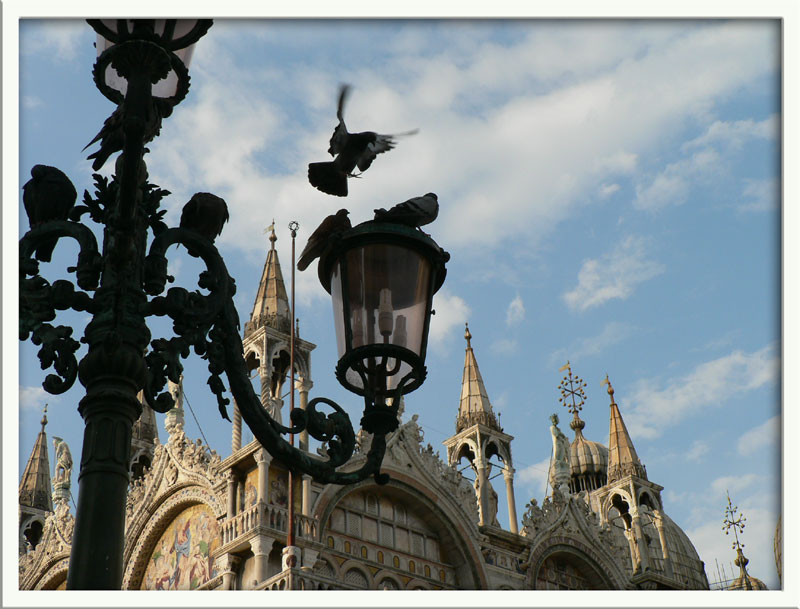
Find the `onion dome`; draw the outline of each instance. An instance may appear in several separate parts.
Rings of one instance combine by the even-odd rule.
[[[585,425],[576,412],[570,425],[576,435],[570,446],[571,479],[570,486],[573,494],[583,490],[592,491],[605,485],[607,481],[608,449],[601,443],[588,440],[584,437],[582,431]]]

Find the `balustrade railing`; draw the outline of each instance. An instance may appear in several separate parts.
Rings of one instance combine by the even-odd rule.
[[[225,521],[222,526],[222,532],[223,544],[230,543],[239,537],[248,534],[260,526],[270,532],[286,533],[288,529],[288,508],[276,505],[259,502]],[[315,539],[317,534],[317,523],[313,518],[300,514],[294,514],[294,529],[296,538],[311,540]]]

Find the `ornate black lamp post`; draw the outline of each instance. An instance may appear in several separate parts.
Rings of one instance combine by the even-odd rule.
[[[228,402],[221,374],[225,373],[243,418],[261,444],[295,473],[308,473],[317,481],[350,484],[372,476],[381,484],[389,478],[380,472],[386,434],[397,427],[398,398],[422,385],[426,374],[424,362],[433,293],[443,284],[448,254],[420,231],[395,224],[367,222],[330,238],[319,262],[320,281],[333,296],[340,359],[335,372],[342,385],[366,399],[362,427],[374,435],[365,463],[355,471],[338,471],[353,455],[356,437],[347,412],[329,398],[313,398],[305,410],[291,410],[291,427],[283,427],[268,416],[250,382],[233,302],[235,284],[213,242],[228,217],[225,201],[207,193],[197,193],[184,209],[179,228],[166,227],[159,200],[168,193],[147,182],[144,145],[158,134],[160,123],[188,93],[189,79],[185,62],[193,44],[208,31],[212,20],[88,20],[100,37],[94,75],[99,90],[118,105],[100,135],[101,150],[92,155],[97,170],[111,154],[121,151],[111,182],[95,174],[96,192],[75,207],[76,190],[62,171],[37,165],[24,189],[24,202],[32,228],[20,239],[20,338],[41,346],[39,356],[43,368],[55,368],[42,385],[51,393],[64,393],[78,377],[87,390],[78,408],[86,424],[79,479],[79,494],[67,584],[69,589],[119,589],[122,578],[122,557],[131,429],[142,410],[136,394],[141,390],[154,410],[166,413],[174,404],[165,386],[168,379],[178,383],[183,367],[181,361],[192,350],[208,361],[209,385],[225,418]],[[167,248],[182,243],[190,255],[202,259],[206,266],[197,283],[204,291],[172,287],[167,290]],[[75,239],[81,248],[74,271],[77,287],[67,280],[48,281],[39,275],[39,261],[49,261],[53,247],[62,236]],[[92,317],[81,340],[89,349],[78,365],[72,327],[51,325],[57,310],[87,311]],[[291,446],[281,435],[303,431],[327,445],[327,461]],[[150,316],[170,316],[175,336],[152,340],[145,319]],[[86,214],[104,229],[102,251],[90,229],[79,221]],[[334,409],[327,415],[315,410],[319,403]]]

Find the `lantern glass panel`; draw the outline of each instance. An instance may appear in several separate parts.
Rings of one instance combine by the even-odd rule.
[[[390,244],[371,244],[352,249],[343,254],[348,288],[342,285],[343,273],[341,260],[334,265],[331,280],[331,290],[339,358],[358,347],[389,344],[408,349],[418,356],[423,357],[425,322],[431,285],[431,265],[428,259],[414,249]],[[387,380],[391,387],[410,371],[410,366],[404,361]],[[347,374],[347,380],[360,388],[364,383],[351,369]],[[375,356],[364,362],[365,367],[375,366]],[[385,364],[391,370],[397,362],[389,361]],[[349,336],[345,324],[351,329]]]
[[[179,82],[178,75],[174,70],[170,70],[168,76],[154,84],[152,88],[153,97],[168,98],[176,95]],[[118,74],[116,70],[109,64],[106,68],[104,78],[106,85],[118,91],[124,96],[127,92],[127,80]],[[197,21],[189,19],[180,19],[176,23],[172,39],[178,39],[188,34],[194,28]],[[195,45],[191,45],[172,52],[183,62],[187,69],[191,60]],[[98,57],[106,50],[116,44],[98,33],[96,43]],[[167,20],[163,19],[156,19],[154,29],[155,34],[159,36],[164,33],[164,27]],[[112,31],[117,32],[117,20],[101,20]],[[133,20],[127,20],[127,28],[130,32],[133,27]]]

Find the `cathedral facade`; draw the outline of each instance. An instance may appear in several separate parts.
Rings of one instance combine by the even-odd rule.
[[[389,435],[382,470],[392,478],[382,487],[370,479],[348,486],[319,484],[306,476],[294,477],[256,441],[242,445],[241,415],[234,409],[231,455],[224,458],[184,433],[181,385],[171,385],[176,406],[165,415],[166,441],[160,441],[154,413],[146,404],[134,430],[126,520],[123,588],[157,590],[370,590],[709,589],[704,566],[689,538],[664,512],[660,486],[649,480],[628,433],[609,382],[610,420],[608,446],[585,439],[571,368],[562,393],[572,399],[571,442],[552,417],[553,450],[547,495],[540,506],[535,499],[523,505],[519,520],[514,488],[513,439],[498,423],[480,373],[467,328],[464,372],[454,434],[445,441],[445,461],[426,443],[416,415],[405,421]],[[56,471],[51,482],[45,419],[20,484],[19,586],[23,589],[65,589],[74,518],[69,510],[69,448],[56,443]],[[288,375],[291,317],[272,232],[272,242],[251,316],[244,329],[245,360],[260,379],[262,405],[279,418]],[[311,342],[296,339],[295,384],[303,408],[311,391]],[[356,455],[346,467],[356,469],[365,461],[371,437],[361,432]],[[292,497],[294,545],[286,547]],[[502,528],[496,514],[507,510],[509,529]],[[474,483],[458,472],[463,466],[472,469]],[[300,435],[300,449],[309,450],[308,438]],[[503,484],[495,489],[491,481],[501,473]]]

